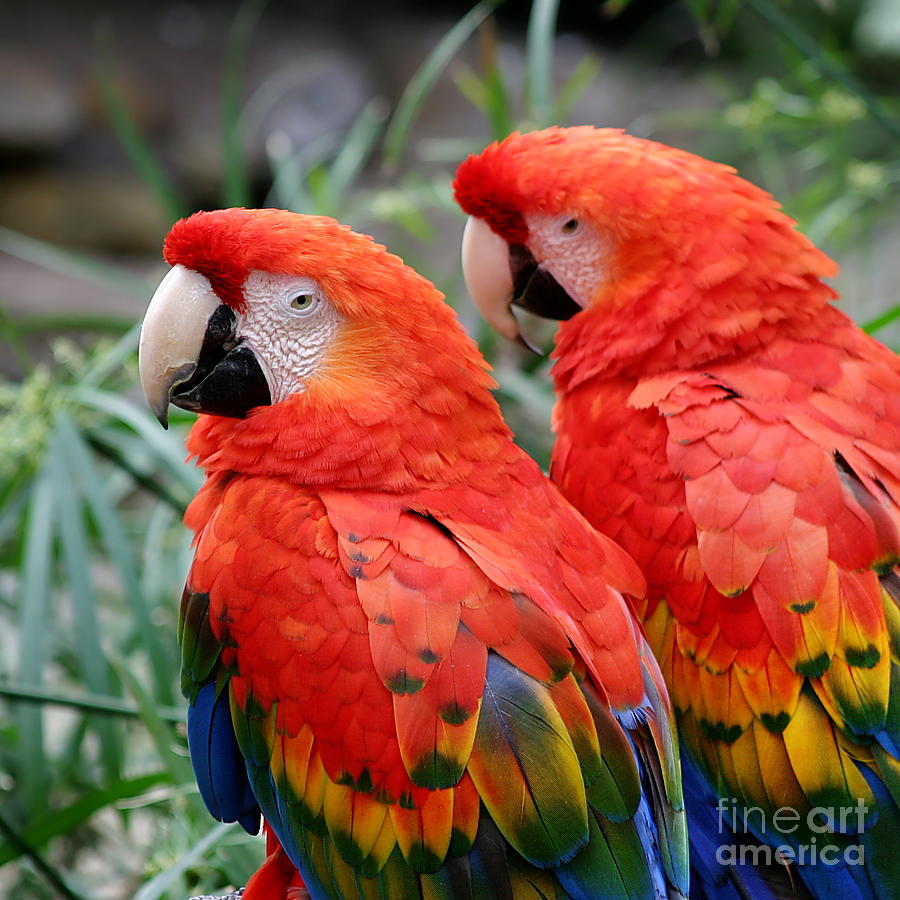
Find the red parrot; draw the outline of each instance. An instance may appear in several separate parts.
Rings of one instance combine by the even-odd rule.
[[[186,442],[207,477],[184,517],[195,536],[195,555],[183,596],[180,634],[190,753],[202,796],[214,817],[257,830],[260,810],[268,828],[271,856],[246,887],[245,900],[308,896],[318,900],[538,900],[682,897],[686,891],[687,851],[675,730],[658,667],[623,595],[641,596],[645,581],[632,560],[613,542],[595,532],[513,442],[494,399],[486,364],[434,287],[382,247],[332,220],[273,210],[233,209],[195,214],[172,227],[163,252],[171,268],[156,291],[143,322],[140,375],[150,406],[165,425],[168,403],[201,413]]]
[[[511,339],[519,335],[510,303],[559,320],[553,374],[557,395],[551,477],[591,523],[633,555],[648,580],[648,593],[634,605],[662,667],[679,720],[692,851],[692,897],[802,896],[855,900],[900,898],[900,580],[900,360],[830,304],[837,294],[822,280],[836,274],[836,265],[803,236],[768,194],[721,164],[616,130],[574,126],[513,135],[463,162],[455,180],[456,199],[469,217],[463,240],[463,263],[470,292],[490,324]],[[747,889],[739,881],[761,874],[774,883]],[[743,876],[733,854],[755,850]]]

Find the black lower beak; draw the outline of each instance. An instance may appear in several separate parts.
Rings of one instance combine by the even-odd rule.
[[[209,320],[196,367],[190,378],[176,385],[170,394],[170,402],[183,409],[196,412],[233,418],[244,418],[252,408],[271,404],[271,395],[265,376],[253,351],[236,337],[236,319],[232,310],[224,304],[218,307]]]
[[[532,254],[524,245],[512,244],[509,251],[510,267],[513,280],[513,304],[544,318],[556,320],[568,320],[581,311],[581,307],[572,299],[547,270],[538,265]]]

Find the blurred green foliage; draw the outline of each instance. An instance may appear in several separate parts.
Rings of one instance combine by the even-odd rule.
[[[0,388],[0,635],[0,702],[7,713],[0,727],[0,886],[8,898],[183,898],[243,883],[261,859],[260,842],[209,818],[194,787],[181,724],[182,702],[177,693],[176,609],[190,553],[180,515],[200,478],[184,460],[183,439],[190,417],[173,410],[171,431],[163,433],[137,396],[135,366],[136,326],[69,316],[13,320],[0,309],[0,340],[27,374]],[[563,85],[555,76],[554,53],[559,0],[534,0],[525,39],[524,74],[519,81],[503,69],[493,0],[482,0],[447,33],[418,70],[393,112],[373,98],[347,133],[297,151],[273,137],[267,145],[272,181],[265,203],[393,229],[398,249],[443,288],[495,367],[504,408],[522,444],[544,463],[548,459],[551,398],[547,360],[527,355],[489,333],[465,303],[459,272],[430,272],[421,261],[438,233],[435,219],[454,214],[449,185],[455,161],[512,130],[566,122],[583,91],[602,88],[602,60],[586,54]],[[856,18],[810,3],[777,4],[772,0],[686,0],[711,59],[702,69],[723,103],[716,110],[674,109],[640,124],[646,134],[672,126],[695,136],[691,149],[735,163],[776,194],[812,237],[832,250],[867,243],[895,201],[898,180],[898,102],[872,72],[870,52],[846,31],[882,12],[891,0],[856,5]],[[252,203],[250,181],[241,156],[242,67],[264,0],[247,0],[239,10],[224,57],[221,96],[223,205]],[[113,42],[103,33],[98,37],[98,71],[103,101],[125,153],[170,219],[187,208],[130,112],[116,81]],[[446,163],[426,176],[414,130],[417,115],[447,70],[485,122],[482,136],[429,143],[428,156]],[[119,270],[0,229],[0,249],[58,272],[96,281],[147,299],[153,287]],[[104,334],[88,342],[56,341],[50,362],[31,363],[25,338],[59,332]],[[900,315],[895,297],[884,297],[871,328],[883,328]],[[479,64],[457,62],[462,47],[476,40]],[[380,170],[380,188],[362,187],[361,175]],[[607,2],[610,15],[640,3]],[[746,50],[764,38],[767,58]],[[876,54],[900,53],[880,42]],[[660,59],[673,49],[660,43]]]

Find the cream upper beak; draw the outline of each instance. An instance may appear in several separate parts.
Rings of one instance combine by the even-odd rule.
[[[139,347],[139,366],[140,380],[148,405],[165,428],[169,401],[173,388],[189,379],[195,371],[209,320],[221,302],[213,291],[208,278],[181,265],[176,265],[164,277],[152,297],[142,324]]]
[[[509,247],[506,241],[494,232],[483,220],[470,216],[467,221],[462,240],[462,267],[467,288],[472,299],[486,321],[493,329],[510,340],[518,340],[520,332],[519,326],[510,309],[510,304],[513,298],[513,281],[509,259]]]

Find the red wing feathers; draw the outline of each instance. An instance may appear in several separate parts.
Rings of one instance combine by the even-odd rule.
[[[544,499],[560,509],[543,508],[533,518],[533,531],[495,533],[486,524],[487,497],[453,516],[453,499],[433,499],[434,517],[414,510],[426,507],[426,499],[305,490],[265,479],[235,477],[202,492],[198,501],[210,519],[200,530],[191,588],[210,594],[210,618],[230,679],[232,718],[256,798],[284,847],[305,876],[341,896],[340,891],[380,891],[402,891],[405,882],[440,872],[449,858],[473,852],[488,815],[503,837],[531,867],[560,866],[582,853],[597,854],[595,817],[629,830],[632,849],[640,846],[638,761],[663,775],[652,799],[663,828],[676,837],[661,856],[672,881],[682,882],[685,850],[671,712],[646,666],[641,640],[619,592],[607,582],[640,589],[640,577],[629,557],[605,539],[598,540],[597,565],[578,551],[593,539],[588,525],[548,490]],[[278,493],[278,517],[263,500],[271,489]],[[646,872],[655,850],[631,863]],[[585,878],[589,865],[565,878]]]
[[[666,453],[671,471],[683,480],[684,508],[692,524],[699,567],[714,589],[706,598],[699,618],[693,594],[666,584],[666,576],[649,555],[652,544],[645,538],[625,543],[640,561],[647,561],[652,594],[663,591],[676,623],[662,632],[649,629],[684,718],[689,745],[750,802],[785,801],[777,783],[779,770],[761,759],[788,761],[808,804],[832,792],[832,799],[873,798],[847,751],[847,735],[884,735],[896,747],[898,720],[888,716],[892,677],[885,602],[878,576],[900,560],[900,491],[900,379],[886,379],[881,366],[847,354],[842,347],[789,345],[782,341],[765,361],[716,365],[704,373],[680,372],[643,380],[628,398],[633,408],[660,411],[667,434]],[[822,742],[826,761],[815,773],[809,767],[810,741]],[[808,681],[820,703],[801,697],[801,687]],[[709,651],[721,641],[734,650],[711,657]],[[868,756],[858,746],[852,753],[860,760]]]

